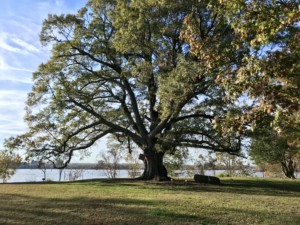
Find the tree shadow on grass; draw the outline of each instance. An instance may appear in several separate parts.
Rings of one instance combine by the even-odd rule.
[[[221,181],[222,185],[216,185],[200,183],[191,182],[179,184],[165,183],[154,183],[154,188],[162,190],[171,189],[179,189],[183,191],[204,192],[218,192],[231,193],[242,194],[257,195],[280,196],[296,196],[300,197],[300,181],[282,180],[277,180],[255,179],[228,179]]]
[[[96,179],[76,181],[68,182],[63,182],[27,183],[23,183],[7,184],[10,185],[16,185],[23,184],[21,185],[32,184],[48,184],[81,185],[86,185],[98,187],[100,186],[107,187],[122,187],[148,189],[161,191],[168,190],[179,190],[183,191],[204,192],[218,192],[231,193],[242,194],[257,195],[280,196],[291,196],[300,197],[300,180],[292,180],[274,179],[274,180],[259,178],[257,179],[251,178],[249,179],[229,179],[221,180],[222,185],[213,185],[209,184],[197,183],[190,181],[186,182],[183,180],[164,182],[142,181],[135,179]],[[5,184],[0,184],[0,185],[7,185]]]
[[[74,225],[111,224],[126,224],[130,225],[141,224],[203,224],[269,224],[270,220],[275,222],[271,224],[281,224],[285,221],[289,224],[296,224],[300,220],[300,216],[297,210],[293,216],[281,211],[279,209],[262,211],[253,207],[240,209],[236,207],[220,205],[208,205],[206,202],[199,207],[186,210],[186,205],[178,206],[180,202],[165,201],[161,199],[148,199],[104,197],[89,197],[85,196],[66,198],[62,197],[56,198],[52,198],[45,196],[36,197],[28,194],[0,194],[0,224],[7,225],[24,224],[37,224],[41,225],[54,224]],[[236,218],[240,219],[238,222]]]
[[[215,223],[217,222],[203,215],[192,215],[170,211],[167,206],[162,206],[158,201],[123,198],[91,198],[87,197],[63,198],[59,198],[35,197],[27,195],[0,194],[0,224],[6,225],[23,224],[40,224],[38,225],[51,224],[79,225],[86,224],[160,224],[203,224],[200,222],[208,219]]]
[[[228,180],[224,181],[224,185],[226,186],[238,188],[245,188],[245,187],[258,189],[257,188],[265,190],[270,190],[275,191],[275,195],[277,192],[282,195],[282,192],[287,192],[300,193],[300,182],[298,181],[284,180],[270,180],[258,179],[255,179],[251,180]]]
[[[185,182],[184,180],[170,181],[165,182],[147,181],[141,181],[134,179],[105,179],[78,181],[74,183],[76,183],[84,185],[88,184],[98,186],[107,186],[111,187],[115,186],[122,187],[139,187],[143,189],[171,190],[173,189],[185,191],[204,192],[202,191],[211,192],[216,192],[233,193],[242,194],[257,195],[280,196],[300,196],[300,180],[268,179],[259,178],[241,179],[232,179],[221,180],[221,185],[216,185],[200,183],[196,183],[192,181]]]

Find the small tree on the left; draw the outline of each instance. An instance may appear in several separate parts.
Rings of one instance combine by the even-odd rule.
[[[16,170],[21,163],[21,157],[17,154],[12,153],[7,151],[0,151],[0,179],[2,179],[2,183],[6,183],[10,177],[14,175]]]

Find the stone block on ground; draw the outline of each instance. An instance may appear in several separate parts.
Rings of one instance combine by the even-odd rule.
[[[202,183],[216,184],[219,185],[221,184],[220,179],[218,177],[210,176],[203,175],[197,174],[195,174],[194,177],[195,182]]]

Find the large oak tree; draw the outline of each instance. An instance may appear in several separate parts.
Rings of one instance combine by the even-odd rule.
[[[7,141],[7,147],[23,148],[28,151],[29,156],[45,158],[54,162],[59,158],[64,160],[66,166],[76,151],[81,151],[92,146],[100,139],[107,135],[112,135],[115,139],[124,144],[131,150],[134,142],[143,152],[140,158],[144,161],[145,166],[142,179],[169,180],[163,161],[165,152],[173,152],[188,147],[238,154],[241,146],[241,132],[246,126],[247,121],[242,120],[237,123],[231,118],[237,118],[249,109],[237,100],[243,94],[236,84],[232,90],[229,82],[236,76],[240,82],[241,73],[239,69],[251,64],[251,52],[252,45],[245,44],[243,35],[236,32],[234,23],[229,20],[231,8],[226,9],[222,1],[210,0],[173,1],[169,0],[91,0],[75,15],[49,15],[44,22],[41,34],[42,45],[52,44],[52,55],[49,61],[41,65],[33,76],[34,84],[32,91],[28,96],[25,119],[30,127],[28,132]],[[234,99],[227,96],[233,89],[236,94]]]

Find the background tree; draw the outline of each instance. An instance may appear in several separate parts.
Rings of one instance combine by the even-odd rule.
[[[64,161],[61,159],[57,159],[54,165],[54,168],[57,168],[59,173],[59,181],[61,181],[63,171],[65,167],[64,166]]]
[[[75,15],[49,15],[44,22],[40,38],[43,45],[53,44],[51,59],[38,67],[38,71],[33,75],[34,81],[32,92],[28,95],[25,119],[30,131],[7,141],[7,145],[13,148],[22,148],[28,151],[29,155],[36,156],[42,155],[51,161],[57,158],[66,158],[65,166],[69,163],[75,152],[89,148],[100,139],[109,134],[113,134],[116,138],[126,142],[133,142],[143,151],[144,171],[141,179],[169,180],[167,171],[162,162],[166,153],[190,147],[239,154],[242,141],[241,130],[245,124],[230,123],[230,119],[237,117],[247,110],[248,105],[237,104],[237,100],[225,98],[228,91],[220,81],[223,77],[227,81],[239,73],[239,68],[244,65],[244,60],[251,56],[250,46],[242,44],[237,50],[235,42],[241,42],[224,13],[222,4],[215,0],[200,1],[196,0],[186,1],[160,1],[92,0]],[[188,33],[182,36],[181,31],[188,29],[188,20],[195,17],[200,19],[200,35],[205,54],[189,54],[195,47],[187,37]],[[223,124],[218,126],[220,120]]]
[[[255,130],[255,134],[253,138],[252,137],[252,142],[249,153],[250,157],[258,164],[266,163],[269,164],[280,164],[282,171],[286,177],[290,178],[295,179],[295,171],[297,167],[297,162],[299,159],[300,153],[298,144],[295,144],[295,139],[293,139],[291,133],[279,133],[268,127],[260,127]]]
[[[172,152],[167,152],[165,157],[165,161],[164,163],[171,176],[179,176],[183,171],[185,167],[185,164],[188,158],[189,154],[188,149],[181,149],[179,152],[179,150]]]
[[[215,176],[216,166],[217,159],[210,151],[209,154],[207,162],[207,169],[209,169],[213,171],[213,176]]]
[[[83,176],[83,171],[84,173],[83,169],[70,169],[72,170],[65,171],[64,174],[64,180],[74,181],[78,179]]]
[[[43,176],[42,180],[45,181],[46,181],[47,177],[47,172],[48,166],[49,166],[45,160],[41,159],[38,161],[38,163],[37,168],[41,170],[42,171],[44,176]]]
[[[205,167],[208,161],[207,162],[207,157],[202,154],[199,154],[198,158],[194,164],[195,166],[195,170],[197,171],[193,172],[201,175],[204,175],[205,173],[205,171],[206,167]]]
[[[266,177],[285,178],[286,177],[282,171],[281,165],[278,163],[266,163],[266,169],[265,173]]]
[[[217,153],[216,155],[217,161],[225,170],[226,174],[231,177],[236,175],[236,170],[240,169],[238,167],[240,159],[237,156],[228,154],[226,153]]]
[[[10,177],[14,175],[16,170],[21,163],[21,158],[19,155],[11,153],[12,152],[0,150],[0,178],[2,179],[3,183],[7,182],[7,181]]]
[[[125,156],[125,159],[128,164],[128,174],[130,178],[135,178],[139,176],[141,172],[140,171],[142,168],[142,164],[141,166],[140,161],[138,155],[133,152],[129,153],[128,151],[126,158]]]
[[[102,160],[101,161],[101,165],[103,168],[105,173],[108,178],[114,179],[117,177],[118,173],[119,165],[120,165],[120,161],[122,158],[122,149],[120,143],[112,141],[107,144],[108,148],[108,150],[106,153],[102,153],[101,156]]]
[[[258,163],[257,165],[256,163],[256,167],[255,170],[261,172],[262,172],[262,176],[265,177],[265,173],[267,169],[267,164],[265,163]]]
[[[194,164],[195,166],[195,170],[197,170],[192,172],[197,173],[203,175],[205,174],[205,170],[212,170],[213,174],[214,177],[215,175],[215,174],[217,159],[216,154],[215,156],[214,152],[209,152],[206,154],[199,154],[197,159],[196,160]]]

